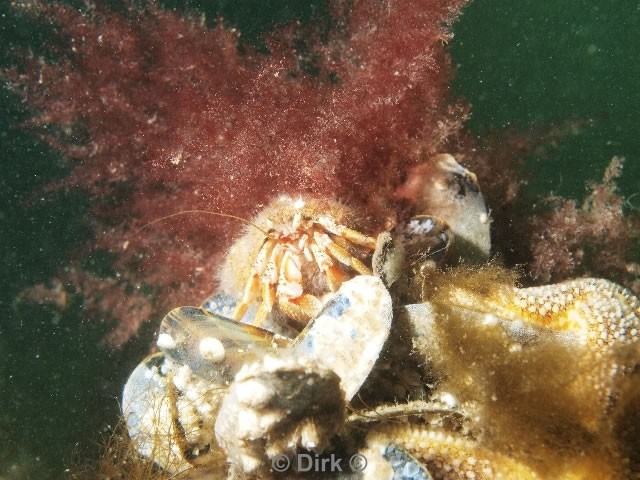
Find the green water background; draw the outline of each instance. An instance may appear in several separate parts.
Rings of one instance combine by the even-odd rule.
[[[18,98],[4,88],[0,89],[0,441],[0,479],[60,478],[73,457],[92,456],[100,436],[117,418],[117,399],[126,375],[142,357],[156,326],[150,325],[122,351],[109,352],[97,344],[108,327],[98,319],[88,325],[80,322],[82,298],[72,296],[64,313],[15,301],[20,290],[49,280],[67,261],[70,252],[89,237],[84,221],[89,208],[85,198],[75,191],[33,195],[37,188],[67,173],[57,162],[59,156],[17,123],[29,116]],[[585,181],[598,180],[614,154],[627,157],[620,191],[629,199],[628,208],[640,208],[640,170],[639,118],[640,106],[640,1],[591,2],[576,0],[530,0],[520,1],[478,0],[468,7],[457,25],[451,51],[459,68],[453,90],[474,104],[469,127],[477,136],[507,127],[523,130],[574,121],[583,127],[545,149],[545,155],[532,154],[526,163],[530,175],[527,196],[553,193],[580,199],[585,195]],[[245,37],[255,38],[272,24],[297,17],[310,18],[323,4],[311,2],[221,1],[213,2],[164,2],[172,7],[203,10],[211,18],[221,12],[227,21],[239,27]],[[49,27],[34,25],[0,4],[0,45],[32,45],[37,53]],[[100,271],[108,266],[101,258],[88,259],[86,268]],[[1,65],[11,64],[7,48],[0,50]]]

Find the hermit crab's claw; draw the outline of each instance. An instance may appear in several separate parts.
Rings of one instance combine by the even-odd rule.
[[[308,324],[311,319],[318,315],[322,308],[322,303],[317,297],[307,294],[303,294],[294,299],[282,298],[278,303],[279,310],[294,324],[300,326],[304,326]]]

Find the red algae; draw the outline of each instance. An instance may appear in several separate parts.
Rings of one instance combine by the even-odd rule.
[[[85,295],[87,315],[106,311],[117,324],[106,340],[112,347],[125,343],[143,322],[176,305],[198,303],[214,290],[214,272],[240,223],[207,216],[185,215],[138,231],[153,219],[183,210],[202,209],[248,217],[275,196],[305,194],[343,200],[370,217],[381,229],[393,223],[400,208],[392,194],[410,167],[456,144],[467,112],[466,104],[449,96],[449,83],[453,70],[446,49],[451,25],[465,2],[458,0],[402,0],[391,3],[336,1],[329,6],[336,27],[325,35],[308,27],[291,26],[278,29],[265,39],[271,53],[259,54],[246,45],[239,49],[237,32],[220,24],[210,29],[201,20],[166,11],[153,4],[117,13],[99,5],[82,12],[61,4],[30,3],[29,7],[42,22],[57,25],[60,45],[54,47],[56,62],[28,59],[3,75],[36,113],[30,123],[52,146],[64,153],[72,170],[68,178],[52,188],[81,188],[92,200],[93,239],[60,276],[68,289]],[[80,268],[84,258],[99,250],[113,253],[115,276],[101,277]],[[298,49],[301,37],[307,43],[304,50]]]
[[[546,199],[554,208],[539,215],[532,220],[532,249],[531,274],[535,279],[545,282],[555,282],[569,277],[588,274],[609,278],[631,287],[636,294],[640,293],[640,284],[637,279],[640,267],[632,256],[634,243],[640,238],[640,218],[636,215],[624,215],[624,198],[617,193],[616,181],[622,173],[623,159],[614,156],[605,172],[601,183],[592,183],[588,185],[590,192],[580,206],[576,201],[553,197]]]

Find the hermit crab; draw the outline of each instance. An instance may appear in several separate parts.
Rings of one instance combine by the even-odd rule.
[[[377,240],[345,225],[356,222],[355,216],[347,206],[331,200],[306,199],[283,196],[276,199],[253,220],[242,237],[235,242],[228,253],[219,273],[221,292],[234,297],[241,292],[232,315],[233,320],[241,321],[252,303],[259,301],[259,307],[253,315],[252,323],[261,326],[272,312],[290,322],[300,330],[320,312],[323,295],[337,291],[342,282],[356,274],[371,275],[371,270],[360,258],[369,255],[375,248]]]
[[[474,176],[448,155],[440,155],[411,173],[398,195],[412,201],[416,209],[391,229],[372,235],[365,221],[339,202],[281,197],[264,210],[231,249],[219,274],[221,290],[198,307],[179,307],[164,317],[157,340],[159,352],[148,357],[134,370],[125,386],[122,405],[129,436],[137,452],[174,478],[281,478],[453,479],[636,478],[640,439],[640,302],[625,289],[602,279],[580,279],[547,287],[517,288],[514,273],[489,262],[489,214]]]

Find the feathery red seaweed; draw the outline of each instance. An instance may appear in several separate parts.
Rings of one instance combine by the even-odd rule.
[[[184,215],[139,231],[146,223],[167,214],[196,208],[249,217],[263,204],[279,194],[308,194],[343,199],[382,225],[393,220],[397,207],[391,203],[395,187],[400,184],[408,167],[442,150],[459,133],[467,106],[450,98],[448,85],[453,71],[445,47],[452,23],[465,1],[457,0],[402,0],[391,2],[336,2],[330,5],[334,28],[325,35],[308,27],[291,26],[276,30],[266,39],[270,54],[259,54],[246,45],[239,49],[237,32],[220,24],[210,29],[196,18],[186,18],[152,4],[118,14],[100,5],[83,13],[63,4],[35,4],[34,9],[44,21],[58,24],[60,37],[69,48],[60,47],[57,64],[37,58],[7,73],[14,87],[37,112],[31,123],[41,131],[45,139],[68,157],[73,173],[58,187],[86,189],[92,200],[94,238],[62,276],[68,289],[85,293],[89,314],[109,312],[117,324],[107,341],[118,346],[135,333],[142,322],[176,305],[198,303],[214,290],[214,271],[239,224],[203,215]],[[106,279],[81,270],[81,260],[92,252],[106,250],[114,255],[116,276]]]

